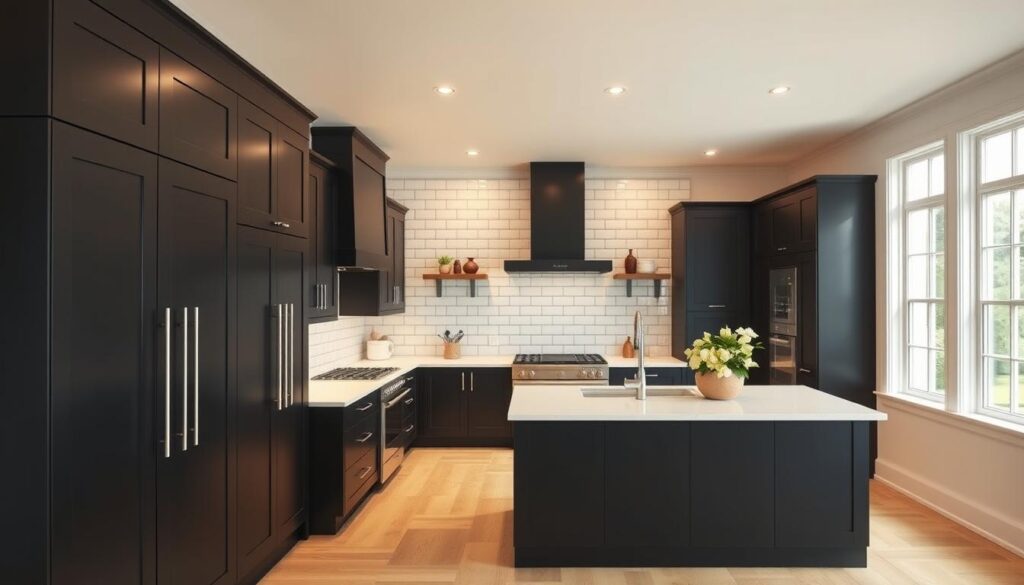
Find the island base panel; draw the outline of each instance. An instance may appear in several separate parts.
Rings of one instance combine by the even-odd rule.
[[[799,567],[862,568],[867,566],[867,552],[865,547],[839,548],[720,548],[669,548],[647,547],[628,548],[582,547],[577,548],[525,547],[515,547],[515,567],[535,567]]]

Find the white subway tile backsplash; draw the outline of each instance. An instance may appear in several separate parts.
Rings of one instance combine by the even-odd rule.
[[[410,208],[406,226],[406,313],[380,318],[345,317],[336,322],[310,325],[310,366],[312,375],[360,358],[370,329],[375,328],[394,339],[398,355],[441,355],[441,344],[434,334],[449,330],[464,329],[463,355],[489,355],[528,352],[589,352],[618,355],[625,337],[632,334],[633,311],[641,308],[645,317],[648,350],[652,356],[670,353],[670,281],[662,282],[662,298],[654,300],[652,283],[639,281],[633,283],[633,298],[625,297],[625,283],[612,280],[611,274],[508,274],[502,269],[505,260],[530,258],[529,181],[521,179],[479,180],[387,180],[388,194]],[[617,272],[629,248],[640,258],[656,259],[658,271],[669,271],[671,254],[669,206],[691,197],[689,179],[586,179],[586,258],[611,259]],[[436,298],[434,282],[422,280],[422,273],[435,270],[435,259],[444,253],[465,260],[472,255],[490,280],[477,282],[477,298],[469,298],[468,283],[446,282],[443,298]]]

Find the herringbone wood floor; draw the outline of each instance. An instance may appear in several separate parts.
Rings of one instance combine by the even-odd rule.
[[[358,516],[335,537],[314,537],[297,545],[261,583],[265,585],[352,585],[453,583],[468,584],[561,583],[587,585],[906,585],[910,584],[997,585],[1024,585],[1024,560],[874,481],[871,504],[871,544],[867,569],[642,569],[513,569],[512,564],[512,451],[492,449],[415,449],[387,490],[372,496]]]

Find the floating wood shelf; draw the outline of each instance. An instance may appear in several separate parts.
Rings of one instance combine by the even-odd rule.
[[[458,280],[469,281],[470,287],[470,297],[476,297],[476,280],[488,280],[488,275],[482,273],[468,274],[464,273],[460,274],[456,274],[450,273],[446,274],[436,273],[427,273],[422,275],[424,280],[434,280],[436,287],[436,296],[439,297],[443,296],[443,282],[447,280]]]
[[[661,294],[661,281],[670,279],[672,274],[664,273],[617,273],[613,275],[613,280],[626,280],[626,291],[627,297],[632,297],[632,283],[636,280],[648,280],[653,281],[654,287],[654,298],[660,298]]]

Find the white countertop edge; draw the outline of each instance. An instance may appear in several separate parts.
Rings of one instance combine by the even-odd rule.
[[[759,414],[741,415],[691,414],[683,415],[671,413],[663,414],[625,415],[588,415],[584,414],[550,415],[509,415],[509,422],[645,422],[673,422],[731,421],[736,422],[748,421],[801,422],[811,421],[830,422],[871,422],[887,420],[887,416],[868,415],[826,414]]]

